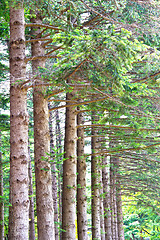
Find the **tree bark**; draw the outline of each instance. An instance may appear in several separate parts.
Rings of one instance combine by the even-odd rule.
[[[92,239],[95,240],[99,239],[101,238],[100,227],[100,208],[99,189],[99,159],[97,156],[93,155],[91,157],[91,196],[92,194],[91,200],[92,218]],[[91,140],[91,147],[92,153],[96,153],[97,151],[98,146],[97,141],[97,137],[92,137]],[[97,135],[97,130],[96,130],[93,128],[92,127],[91,134],[92,136]],[[97,113],[93,112],[92,120],[92,124],[94,124],[95,119],[94,115]]]
[[[76,140],[77,136],[76,132],[76,109],[73,107],[67,107],[66,110],[65,132],[64,149],[65,154],[64,155],[65,161],[64,159],[63,166],[63,181],[62,202],[62,240],[75,240],[76,238],[76,229],[75,225],[76,219],[76,172],[77,168],[76,157]],[[66,99],[68,100],[72,100],[74,96],[74,95],[73,91],[72,93],[67,93],[66,95]]]
[[[29,211],[29,240],[35,240],[35,230],[34,215],[34,205],[33,190],[32,174],[31,158],[30,153],[30,149],[28,146],[29,158],[29,166],[28,170],[29,174],[29,198],[30,202]]]
[[[24,33],[25,29],[24,14],[24,9],[15,9],[11,8],[10,11],[10,84],[10,149],[10,197],[11,205],[9,215],[9,239],[24,240],[28,239],[29,221],[29,210],[28,187],[28,125],[27,102],[27,91],[19,85],[25,81],[26,69],[25,60],[25,37]]]
[[[2,198],[0,200],[0,240],[4,240],[4,207],[3,192],[3,168],[2,153],[1,148],[2,150],[2,143],[1,134],[1,130],[0,133],[0,195]]]
[[[124,235],[123,220],[122,204],[121,193],[121,187],[120,180],[119,167],[120,163],[119,158],[116,158],[117,172],[116,176],[117,182],[116,187],[117,191],[116,189],[117,197],[117,217],[118,233],[118,240],[124,240]]]
[[[34,113],[34,142],[35,166],[36,188],[36,194],[37,216],[38,240],[51,240],[55,239],[54,224],[54,214],[52,192],[52,183],[51,168],[49,160],[50,148],[49,122],[49,116],[47,99],[46,101],[45,97],[45,91],[46,91],[45,87],[41,87],[35,86],[40,82],[36,78],[33,95]],[[44,54],[43,42],[38,41],[32,43],[32,56],[43,56]],[[40,59],[36,60],[32,61],[32,67],[34,75],[38,72],[38,67],[45,67],[45,61]],[[32,29],[32,33],[34,38],[39,37],[41,31],[37,26],[37,29]],[[32,18],[31,21],[34,23],[42,23],[41,17],[37,14],[36,18]]]
[[[77,133],[77,174],[78,172],[77,179],[77,220],[78,234],[78,238],[79,240],[83,239],[84,240],[88,240],[87,229],[88,231],[87,222],[87,210],[86,191],[86,161],[84,155],[84,129],[82,128],[78,128]],[[83,113],[78,113],[77,118],[77,125],[82,125],[84,124],[84,120]]]
[[[59,239],[58,232],[58,210],[57,189],[57,184],[56,169],[55,156],[54,147],[55,149],[54,142],[54,138],[53,121],[53,114],[54,113],[50,112],[49,120],[50,136],[50,144],[51,160],[52,177],[52,190],[53,202],[54,214],[54,218],[55,226],[54,224],[55,230],[55,240],[57,240]]]
[[[103,161],[102,175],[103,187],[104,198],[103,202],[104,206],[104,213],[105,231],[105,239],[108,240],[112,240],[112,236],[111,219],[111,209],[110,192],[110,168],[109,159],[107,159],[107,156],[104,156]]]
[[[112,234],[112,238],[116,240],[118,240],[117,222],[117,215],[116,198],[116,188],[115,171],[115,166],[114,159],[111,155],[110,160],[110,188],[111,204],[111,218]],[[112,146],[111,143],[110,145]]]
[[[100,169],[100,221],[101,235],[101,240],[105,240],[105,233],[104,218],[104,212],[103,197],[103,189],[102,174],[102,169]]]
[[[59,156],[59,160],[58,169],[59,169],[58,174],[58,196],[59,212],[59,225],[62,230],[62,182],[63,172],[63,168],[62,164],[63,160],[62,151],[63,153],[62,145],[62,141],[63,137],[61,132],[60,121],[59,113],[58,108],[55,112],[56,116],[56,127],[55,132],[56,130],[56,145],[57,151],[60,157]],[[62,231],[60,231],[60,239],[62,239]]]

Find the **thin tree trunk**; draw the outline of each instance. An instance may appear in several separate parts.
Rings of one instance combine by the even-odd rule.
[[[115,208],[114,193],[114,167],[113,158],[111,155],[110,160],[110,193],[111,209],[111,219],[112,235],[112,239],[116,240],[114,239],[116,239],[116,231],[115,218],[114,214],[115,212]]]
[[[83,239],[84,240],[88,240],[87,229],[88,229],[87,224],[87,212],[86,185],[86,161],[84,155],[84,129],[82,128],[78,128],[77,133],[77,174],[78,172],[77,179],[77,220],[78,234],[78,238],[79,240]],[[83,113],[78,113],[77,118],[77,125],[82,125],[84,124],[84,120]]]
[[[37,219],[38,237],[39,240],[51,240],[55,239],[54,224],[54,214],[52,192],[52,184],[51,167],[49,161],[50,147],[49,124],[49,119],[48,104],[45,98],[45,88],[39,87],[35,85],[39,83],[39,80],[36,78],[33,95],[34,111],[34,140],[35,166],[36,188]],[[41,41],[32,43],[32,56],[40,56],[44,55],[44,49]],[[32,61],[32,65],[33,73],[37,75],[38,67],[44,67],[46,62],[40,59],[36,60]],[[32,29],[32,33],[34,38],[39,37],[41,31],[37,26],[37,29]],[[37,15],[36,18],[32,18],[31,21],[34,23],[42,23],[40,16]]]
[[[63,159],[62,154],[62,137],[60,125],[60,120],[58,108],[55,112],[56,122],[56,145],[57,151],[60,157],[59,156],[59,161],[60,163],[58,165],[58,170],[59,168],[58,175],[58,196],[59,212],[59,218],[60,228],[62,228],[62,184],[63,168],[62,163]],[[62,239],[62,231],[60,231],[60,239]]]
[[[10,90],[10,195],[11,205],[9,215],[9,239],[12,240],[24,240],[28,239],[29,223],[29,210],[28,187],[28,125],[27,102],[27,90],[22,88],[21,85],[25,80],[26,71],[25,58],[25,37],[24,32],[25,28],[24,15],[24,9],[15,9],[11,8],[10,11],[10,83],[11,81]]]
[[[92,155],[91,158],[91,193],[92,197],[91,199],[92,217],[92,238],[93,240],[97,239],[96,240],[101,238],[100,227],[100,208],[99,189],[99,159],[96,155]],[[97,151],[98,146],[97,141],[97,137],[92,137],[91,140],[91,145],[92,153],[96,153]],[[93,128],[92,127],[91,134],[92,136],[97,135],[97,131]],[[92,117],[92,124],[94,124],[95,117],[93,116]],[[95,112],[92,114],[95,115]]]
[[[103,202],[104,206],[104,213],[105,231],[105,239],[108,240],[112,240],[112,236],[111,219],[111,208],[110,191],[110,168],[109,159],[108,161],[107,156],[104,156],[103,161],[102,175],[103,187],[104,198]]]
[[[67,107],[66,110],[65,132],[64,149],[65,154],[64,155],[65,161],[64,159],[63,166],[63,181],[62,202],[62,214],[62,240],[75,240],[76,238],[76,229],[75,225],[76,219],[76,173],[77,169],[76,158],[76,140],[77,136],[76,132],[76,109],[73,107]],[[66,97],[67,101],[73,99],[74,94],[73,92],[71,93],[67,93]]]
[[[120,177],[119,171],[119,167],[120,163],[119,158],[116,158],[117,172],[116,176],[117,182],[116,186],[117,190],[116,189],[117,195],[117,217],[118,233],[118,240],[124,240],[124,235],[123,220],[122,204],[121,193]]]
[[[105,240],[105,233],[104,218],[104,212],[103,197],[103,189],[102,174],[102,169],[100,169],[100,221],[101,235],[101,240]]]
[[[55,232],[55,240],[57,240],[59,239],[58,232],[58,204],[57,195],[57,185],[56,168],[56,164],[54,159],[55,155],[54,148],[55,148],[54,143],[54,138],[53,121],[53,115],[51,111],[50,113],[49,119],[50,125],[50,144],[51,160],[52,176],[52,190],[53,202],[54,212]]]
[[[1,152],[2,146],[1,131],[0,132],[0,195],[2,198],[0,200],[0,240],[4,240],[4,208],[3,193],[3,167],[2,154],[2,150]]]
[[[30,202],[29,211],[29,240],[35,240],[35,230],[34,215],[34,205],[33,190],[32,175],[31,157],[30,154],[30,149],[28,146],[29,158],[29,166],[28,170],[29,174],[29,198]]]

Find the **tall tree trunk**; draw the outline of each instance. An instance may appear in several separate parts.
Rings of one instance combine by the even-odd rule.
[[[58,211],[57,190],[57,184],[56,169],[55,156],[54,147],[55,149],[54,142],[54,138],[53,121],[53,114],[54,113],[50,112],[49,120],[50,136],[50,144],[51,160],[52,177],[52,190],[53,202],[54,212],[55,232],[55,240],[57,240],[59,239],[58,232]]]
[[[116,183],[117,203],[117,217],[118,233],[118,240],[124,240],[124,235],[123,220],[122,204],[121,193],[121,189],[120,178],[119,169],[120,163],[119,158],[116,158],[117,171],[116,176],[117,183]]]
[[[98,146],[97,141],[97,137],[92,137],[91,140],[91,146],[92,154],[95,154],[91,156],[91,193],[92,197],[91,199],[92,217],[92,238],[93,240],[102,238],[101,237],[100,228],[100,207],[99,188],[99,158],[95,155],[97,151]],[[91,134],[92,136],[97,135],[97,130],[96,130],[93,128],[92,127]],[[94,124],[96,112],[93,112],[92,120],[92,124]]]
[[[25,81],[26,67],[24,59],[25,59],[25,37],[24,33],[25,29],[24,14],[24,9],[15,9],[11,8],[10,11],[10,83],[11,81],[10,90],[10,196],[11,204],[9,216],[9,239],[24,240],[28,239],[29,221],[29,210],[28,187],[28,125],[27,102],[27,90],[21,87],[21,83]]]
[[[0,132],[0,195],[2,198],[0,200],[0,240],[4,240],[4,209],[3,194],[3,167],[2,154],[2,150],[1,152],[2,146],[1,131]]]
[[[60,124],[60,120],[58,108],[55,112],[56,122],[56,145],[57,151],[60,157],[59,156],[59,160],[58,169],[59,169],[58,174],[58,197],[59,213],[59,218],[60,228],[62,228],[62,185],[63,169],[62,163],[63,159],[62,152],[63,152],[62,145],[62,138],[63,138],[62,136]],[[60,231],[60,239],[62,239],[62,231]]]
[[[30,202],[29,211],[29,240],[35,240],[35,230],[34,215],[34,205],[33,190],[32,174],[31,158],[30,153],[30,149],[28,146],[29,158],[29,166],[28,170],[29,174],[29,198]]]
[[[110,160],[110,187],[111,203],[111,217],[112,233],[112,238],[116,240],[118,240],[117,219],[117,213],[116,196],[116,181],[115,176],[116,168],[114,156],[113,158],[111,155]],[[112,143],[109,145],[112,146]]]
[[[66,110],[65,132],[64,149],[65,154],[64,155],[65,161],[64,159],[63,166],[63,181],[62,202],[62,235],[62,240],[75,240],[76,238],[76,229],[75,225],[76,219],[76,173],[77,169],[76,158],[76,140],[77,136],[76,132],[76,109],[73,107],[67,107]],[[67,93],[66,95],[66,99],[68,100],[72,100],[74,95],[73,91],[72,93]]]
[[[37,217],[38,239],[41,240],[51,240],[55,239],[54,224],[54,214],[52,192],[52,184],[51,167],[49,162],[50,146],[49,123],[49,119],[48,104],[45,98],[45,88],[37,86],[35,86],[42,82],[36,78],[33,95],[34,111],[34,140],[35,166],[36,188]],[[44,56],[44,49],[41,40],[36,42],[32,43],[32,56]],[[36,74],[38,70],[38,67],[45,67],[45,61],[41,59],[36,60],[32,61],[32,65],[33,73]],[[37,29],[32,29],[32,33],[34,38],[41,37],[40,30],[37,26]],[[37,14],[36,18],[32,18],[31,21],[34,23],[42,23],[41,17]]]
[[[87,212],[86,185],[86,161],[84,155],[84,129],[82,128],[78,128],[77,133],[77,174],[78,172],[77,179],[77,220],[78,234],[78,238],[79,240],[83,239],[84,240],[88,240],[87,229],[88,229],[87,224]],[[83,113],[78,113],[77,118],[77,125],[84,125],[84,120]],[[79,107],[78,110],[80,109]]]
[[[103,202],[104,206],[104,213],[105,231],[105,239],[108,240],[112,240],[112,236],[111,219],[111,209],[110,192],[110,167],[109,160],[106,155],[105,157],[104,155],[103,162],[102,174],[103,188],[104,198]]]
[[[101,240],[105,240],[105,233],[104,218],[104,212],[103,197],[103,189],[102,174],[102,169],[100,169],[100,221],[101,235]]]

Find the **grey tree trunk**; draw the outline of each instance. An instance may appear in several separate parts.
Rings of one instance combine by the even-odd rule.
[[[101,240],[105,240],[105,233],[104,218],[104,208],[103,199],[104,201],[103,196],[103,189],[102,174],[102,169],[100,169],[100,221],[101,235]]]
[[[86,160],[84,156],[84,129],[82,128],[78,128],[77,133],[77,175],[77,218],[78,238],[79,240],[83,239],[84,240],[88,240],[87,229],[88,231],[87,222],[87,208],[86,189]],[[81,113],[78,113],[77,118],[77,125],[84,125],[84,119],[82,111]]]
[[[36,85],[41,84],[41,80],[36,77],[35,82],[33,95],[34,113],[34,142],[35,166],[36,188],[36,194],[37,216],[38,240],[55,240],[54,223],[54,214],[52,192],[52,181],[50,161],[50,146],[49,123],[49,119],[48,104],[45,98],[45,94],[46,88],[42,87]],[[36,42],[32,43],[32,56],[44,56],[45,52],[41,40]],[[32,61],[32,65],[33,73],[37,75],[38,67],[45,67],[45,61],[41,59],[36,60]],[[32,29],[32,34],[34,38],[41,37],[40,30],[37,26],[37,29]],[[42,23],[41,17],[37,15],[36,17],[30,20],[34,23]]]
[[[108,156],[104,156],[103,161],[102,175],[103,187],[103,193],[105,194],[104,197],[103,201],[104,207],[104,214],[105,232],[105,239],[108,240],[112,240],[112,236],[111,219],[111,207],[110,190],[110,160],[106,157]]]
[[[118,240],[124,240],[124,235],[123,220],[122,204],[121,193],[121,189],[120,178],[119,169],[120,163],[119,158],[116,158],[117,172],[116,176],[117,182],[116,187],[117,191],[116,189],[117,197],[117,217],[118,233]]]
[[[0,240],[4,240],[4,203],[3,199],[4,198],[0,199]],[[2,153],[1,149],[2,145],[1,132],[0,130],[0,132],[0,196],[3,197],[3,168]]]
[[[65,132],[64,149],[65,154],[64,155],[65,161],[64,159],[63,166],[63,181],[62,202],[62,235],[62,240],[75,240],[76,238],[76,229],[75,225],[76,219],[76,175],[77,168],[76,151],[77,130],[76,132],[76,109],[72,107],[67,107],[66,110]],[[72,93],[67,93],[66,98],[68,100],[72,100],[74,96],[74,95],[73,91]]]
[[[28,239],[29,223],[29,209],[28,186],[28,125],[27,102],[27,90],[21,87],[21,83],[25,82],[26,69],[25,58],[25,28],[24,13],[24,9],[17,9],[11,8],[10,11],[10,84],[10,150],[10,197],[11,205],[9,215],[9,240],[24,240]]]
[[[35,240],[35,229],[34,214],[34,205],[33,190],[32,174],[31,158],[30,153],[30,149],[28,146],[29,158],[29,166],[28,170],[29,174],[29,198],[30,202],[29,211],[29,240]]]
[[[92,195],[91,200],[92,218],[92,239],[95,240],[99,239],[101,238],[100,225],[100,207],[99,188],[99,177],[100,179],[99,172],[99,158],[95,155],[97,151],[98,145],[97,141],[97,137],[92,137],[91,140],[91,146],[92,154],[95,154],[91,156],[91,197]],[[96,130],[93,128],[92,127],[91,134],[92,136],[97,135],[97,130]],[[92,124],[94,124],[95,119],[94,115],[97,113],[93,112],[92,120]]]
[[[62,144],[63,137],[61,132],[60,121],[59,113],[58,108],[55,112],[56,122],[56,126],[55,124],[56,128],[55,130],[56,132],[56,145],[57,151],[60,157],[59,158],[60,163],[58,165],[58,170],[59,168],[58,175],[58,197],[59,213],[59,225],[61,229],[62,227],[62,185],[63,169],[62,162],[63,160],[62,151],[63,153]],[[62,231],[60,231],[60,239],[62,239]]]
[[[56,164],[54,159],[55,157],[54,147],[55,149],[54,142],[54,133],[53,118],[53,114],[54,113],[50,112],[49,120],[50,136],[50,144],[51,160],[52,177],[52,189],[53,203],[54,211],[55,233],[55,240],[57,240],[59,239],[58,226],[58,210],[57,189],[57,185],[56,168]]]

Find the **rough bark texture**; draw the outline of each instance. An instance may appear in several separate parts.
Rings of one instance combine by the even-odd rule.
[[[54,224],[54,214],[52,194],[52,184],[51,167],[49,161],[50,146],[49,123],[49,118],[48,105],[47,101],[44,96],[45,92],[45,88],[35,86],[42,81],[37,80],[36,78],[35,83],[33,96],[34,110],[34,142],[35,164],[36,190],[37,217],[38,239],[41,240],[51,240],[55,239]],[[32,56],[44,56],[44,49],[41,41],[32,43]],[[39,67],[44,67],[45,63],[43,60],[40,59],[32,61],[32,66],[33,72],[35,75]],[[42,36],[40,34],[41,30],[38,28],[36,29],[32,29],[32,33],[34,38]],[[37,16],[36,18],[31,19],[32,22],[37,23],[42,23],[41,19]]]
[[[4,240],[4,204],[3,199],[0,199],[0,240]],[[1,146],[2,148],[1,134],[1,130],[0,132],[0,196],[4,197],[3,196],[3,168],[2,155]]]
[[[63,152],[62,145],[62,141],[63,137],[61,132],[60,121],[59,113],[58,108],[55,112],[56,116],[56,130],[55,128],[56,134],[56,146],[58,153],[59,155],[60,153],[59,161],[60,159],[60,163],[58,165],[58,170],[59,168],[58,175],[58,197],[59,213],[59,220],[60,228],[62,228],[62,184],[63,168],[62,163],[63,159],[62,152]],[[60,231],[60,239],[62,239],[62,231]]]
[[[113,157],[111,155],[110,160],[110,164],[111,162],[110,169],[110,187],[111,185],[110,189],[111,205],[111,218],[112,234],[112,238],[116,240],[118,240],[117,219],[117,213],[116,196],[116,181],[115,177],[116,167],[115,162]]]
[[[25,73],[26,67],[24,62],[25,56],[24,16],[24,9],[15,9],[11,8],[10,11],[10,79],[11,83],[10,90],[10,198],[12,206],[10,207],[9,220],[9,239],[12,240],[24,240],[28,239],[29,217],[29,210],[28,187],[28,127],[27,100],[27,91],[20,87],[20,83],[25,82]]]
[[[76,172],[77,168],[76,159],[76,140],[77,136],[76,125],[76,117],[75,108],[71,107],[67,107],[66,110],[65,134],[64,146],[64,150],[65,154],[64,155],[65,159],[63,165],[63,181],[62,202],[62,230],[63,228],[62,236],[62,240],[75,240],[76,238],[76,229],[75,225],[76,219]],[[74,94],[75,93],[67,93],[66,98],[67,100],[71,100],[73,98]]]
[[[96,155],[92,155],[91,160],[91,192],[92,196],[91,200],[92,216],[92,239],[95,240],[99,239],[101,238],[100,227],[100,207],[99,188],[99,159]],[[91,140],[91,145],[92,153],[96,154],[98,146],[97,141],[97,137],[92,137]],[[97,135],[97,131],[93,128],[92,127],[92,132],[91,134],[92,136]],[[93,115],[92,118],[92,124],[94,124],[94,121],[95,119]],[[93,113],[94,116],[96,113]]]
[[[117,182],[116,186],[117,190],[116,193],[117,191],[117,217],[118,233],[118,240],[124,240],[124,235],[123,220],[122,204],[121,193],[120,177],[119,171],[118,173],[119,165],[120,165],[119,158],[116,158],[117,172],[116,176]]]
[[[84,155],[84,129],[82,128],[78,128],[77,133],[77,174],[78,172],[77,179],[77,220],[78,234],[78,238],[79,240],[83,239],[84,240],[88,240],[87,231],[88,227],[87,226],[87,212],[86,185],[86,161]],[[84,120],[83,113],[78,113],[77,118],[77,125],[82,125],[84,124]]]
[[[57,240],[59,239],[58,232],[58,202],[57,195],[57,185],[56,168],[56,164],[54,160],[55,156],[54,149],[55,148],[54,144],[54,140],[53,119],[53,114],[54,113],[50,112],[49,120],[50,136],[50,144],[51,160],[52,177],[52,188],[53,204],[54,212],[55,232],[55,240]]]
[[[28,170],[29,174],[29,198],[30,202],[29,211],[29,240],[35,240],[35,230],[34,215],[34,205],[33,190],[32,175],[31,157],[30,154],[30,148],[28,148],[29,156],[29,166]]]
[[[104,209],[104,213],[105,231],[105,239],[108,240],[112,240],[112,236],[111,219],[111,210],[110,193],[110,172],[109,159],[108,161],[107,156],[104,156],[103,162],[102,175],[103,187],[103,191],[105,195],[104,200],[103,198]]]
[[[103,189],[102,174],[102,169],[100,169],[100,221],[101,235],[101,240],[105,240],[105,233],[104,218],[104,212],[103,197]]]

